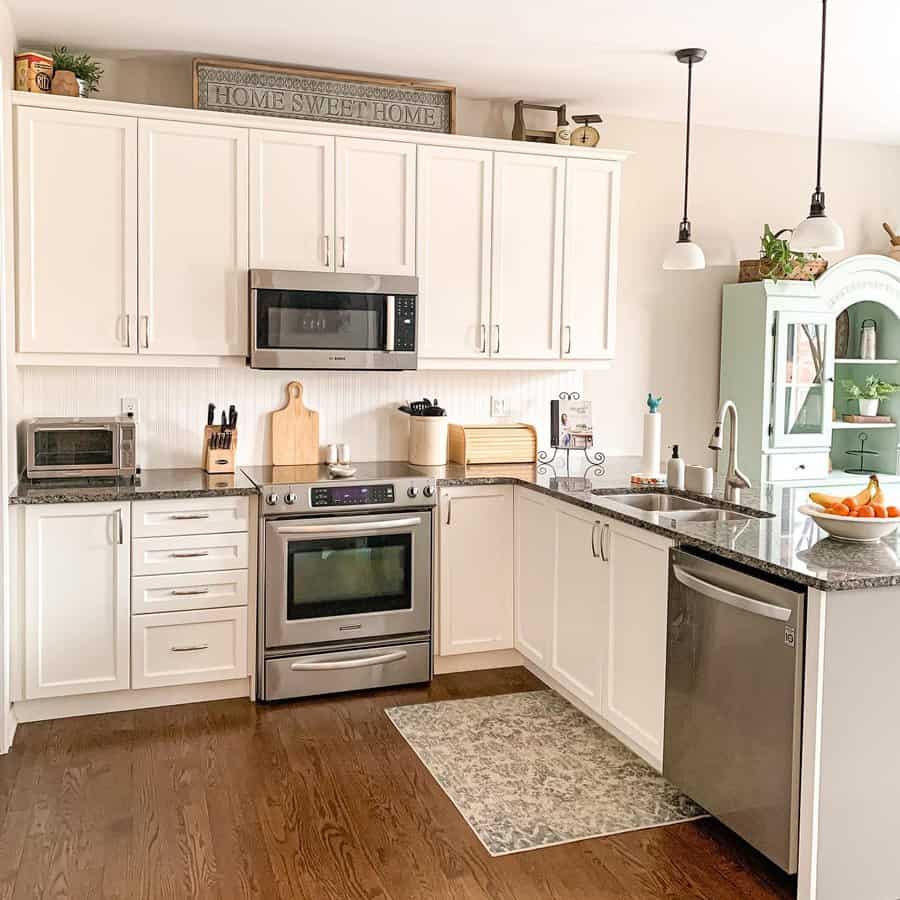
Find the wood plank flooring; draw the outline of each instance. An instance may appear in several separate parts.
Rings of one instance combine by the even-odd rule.
[[[0,758],[0,900],[41,897],[164,900],[171,898],[248,898],[322,900],[641,900],[648,898],[793,898],[795,884],[724,828],[708,820],[590,840],[492,859],[382,711],[391,705],[537,689],[543,685],[522,668],[440,676],[430,685],[263,706],[235,700],[22,725],[10,754]]]

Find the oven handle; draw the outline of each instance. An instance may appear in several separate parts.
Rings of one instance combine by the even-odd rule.
[[[360,668],[398,661],[407,658],[407,653],[404,649],[375,656],[353,659],[328,661],[324,662],[295,662],[290,665],[291,671],[318,671]]]
[[[423,521],[418,517],[414,517],[385,521],[366,523],[348,523],[328,525],[312,525],[284,526],[276,528],[276,534],[281,535],[316,534],[341,534],[349,532],[364,532],[403,528],[421,525]]]

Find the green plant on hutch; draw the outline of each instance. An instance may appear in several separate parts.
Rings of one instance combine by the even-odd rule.
[[[789,239],[781,236],[791,233],[793,229],[782,229],[774,234],[766,222],[761,240],[760,259],[768,264],[765,266],[767,276],[775,279],[791,277],[797,269],[802,267],[808,262],[822,258],[816,253],[809,254],[791,249]],[[808,280],[814,280],[816,274],[808,274]]]
[[[861,386],[849,379],[843,379],[841,383],[849,398],[853,400],[878,400],[891,395],[900,390],[900,384],[883,381],[878,375],[869,375]]]
[[[77,55],[68,50],[66,46],[54,47],[52,56],[53,60],[54,71],[71,71],[80,83],[82,95],[85,96],[98,90],[100,80],[104,73],[103,67],[88,54]]]

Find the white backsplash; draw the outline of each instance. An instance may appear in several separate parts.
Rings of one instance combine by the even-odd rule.
[[[562,391],[582,391],[582,377],[580,372],[426,372],[400,373],[260,372],[247,369],[32,367],[19,370],[19,407],[22,419],[40,416],[98,416],[118,414],[124,395],[139,399],[139,464],[145,468],[176,468],[200,466],[200,446],[208,402],[216,403],[217,415],[232,402],[240,411],[237,461],[244,466],[271,462],[269,413],[285,404],[285,386],[295,375],[303,384],[305,404],[320,413],[320,444],[349,442],[354,460],[402,460],[406,458],[408,417],[396,410],[403,401],[437,397],[452,422],[490,422],[490,395],[506,397],[510,402],[511,419],[536,424],[542,446],[548,446],[550,403]]]

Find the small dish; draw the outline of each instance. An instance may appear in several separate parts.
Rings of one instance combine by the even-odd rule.
[[[328,466],[329,473],[332,477],[339,478],[347,478],[351,477],[356,473],[357,469],[352,466],[340,464],[333,464]]]
[[[855,518],[848,516],[840,516],[828,513],[818,505],[805,504],[798,507],[799,512],[812,518],[820,528],[836,539],[852,542],[875,542],[892,533],[900,524],[900,517],[884,518]]]

